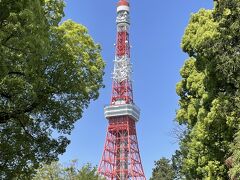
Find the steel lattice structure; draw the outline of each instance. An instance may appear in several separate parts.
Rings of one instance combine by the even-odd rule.
[[[117,31],[116,50],[114,64],[112,95],[110,105],[104,108],[105,117],[109,120],[109,124],[103,153],[98,170],[99,174],[105,177],[109,180],[146,180],[142,166],[138,144],[136,129],[136,122],[139,120],[140,112],[139,108],[135,105],[133,100],[132,77],[132,66],[130,60],[130,49],[129,36],[130,18],[129,11],[130,13],[129,3],[125,0],[120,0],[117,5],[117,17],[116,21],[117,25]]]

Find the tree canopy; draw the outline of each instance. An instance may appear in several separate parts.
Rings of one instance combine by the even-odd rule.
[[[176,118],[179,124],[187,126],[186,134],[180,143],[179,160],[178,166],[181,168],[181,173],[188,179],[228,179],[229,175],[233,178],[239,178],[239,143],[238,143],[240,127],[240,93],[239,89],[240,81],[240,52],[239,54],[240,42],[239,34],[240,30],[240,0],[220,0],[215,6],[213,10],[207,10],[201,9],[198,13],[193,14],[184,34],[182,42],[182,48],[184,52],[188,53],[189,57],[186,61],[181,71],[182,80],[177,85],[176,90],[180,98],[179,104],[180,108],[177,113]],[[225,162],[231,158],[230,166]]]
[[[0,5],[0,120],[0,179],[11,179],[21,174],[23,177],[27,178],[41,162],[50,162],[57,159],[58,155],[64,153],[69,141],[66,136],[70,134],[75,122],[81,117],[85,108],[87,108],[91,100],[97,99],[99,95],[99,89],[103,87],[102,81],[104,65],[100,52],[101,52],[100,46],[94,42],[85,27],[70,20],[60,23],[63,16],[64,1],[60,0],[1,0]]]
[[[61,164],[57,162],[52,162],[52,163],[48,165],[46,164],[42,166],[42,167],[38,169],[36,174],[34,175],[33,180],[105,180],[104,178],[100,177],[97,173],[97,169],[96,167],[92,167],[91,164],[87,164],[78,170],[77,165],[77,161],[72,161],[71,165],[66,167]]]
[[[151,176],[150,180],[173,180],[175,176],[174,170],[172,166],[171,161],[165,158],[161,158],[160,160],[156,161],[155,162],[155,167],[153,168],[152,177]]]

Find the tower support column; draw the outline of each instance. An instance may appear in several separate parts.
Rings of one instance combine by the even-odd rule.
[[[123,116],[121,117],[115,117],[110,119],[107,134],[103,155],[99,167],[98,172],[105,177],[110,180],[146,180],[143,169],[140,156],[137,137],[135,120],[127,116]]]

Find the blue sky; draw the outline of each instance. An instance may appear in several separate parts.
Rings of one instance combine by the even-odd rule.
[[[181,38],[192,13],[196,12],[201,8],[206,8],[208,9],[213,7],[213,0],[141,0],[130,0],[131,6],[131,30],[130,39],[132,47],[131,52],[131,59],[133,64],[134,94],[135,103],[141,108],[141,117],[137,125],[138,138],[142,161],[147,179],[150,178],[154,162],[162,157],[170,157],[178,147],[173,134],[175,113],[178,107],[178,97],[175,91],[175,85],[180,79],[179,71],[184,62],[187,57],[182,51],[180,47]],[[116,32],[115,22],[116,14],[116,4],[117,0],[66,0],[65,19],[71,19],[86,26],[90,34],[97,43],[101,44],[102,50],[102,55],[106,63],[104,82],[106,87],[100,91],[100,96],[98,100],[91,102],[89,107],[85,112],[82,119],[77,122],[70,138],[71,142],[67,149],[66,153],[60,157],[60,162],[67,163],[71,160],[75,159],[79,159],[79,166],[89,162],[97,166],[101,158],[106,134],[107,122],[103,114],[103,106],[110,103],[111,89],[111,73],[113,68],[114,48]]]

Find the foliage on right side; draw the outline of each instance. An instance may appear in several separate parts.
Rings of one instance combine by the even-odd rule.
[[[180,107],[177,112],[176,119],[179,124],[187,127],[183,137],[180,141],[180,148],[173,157],[173,163],[179,168],[178,173],[185,179],[236,179],[240,179],[240,35],[240,0],[220,0],[215,6],[213,10],[208,10],[202,9],[197,13],[192,15],[182,40],[182,48],[189,56],[180,72],[182,79],[176,86],[177,93],[180,97],[179,103]]]

